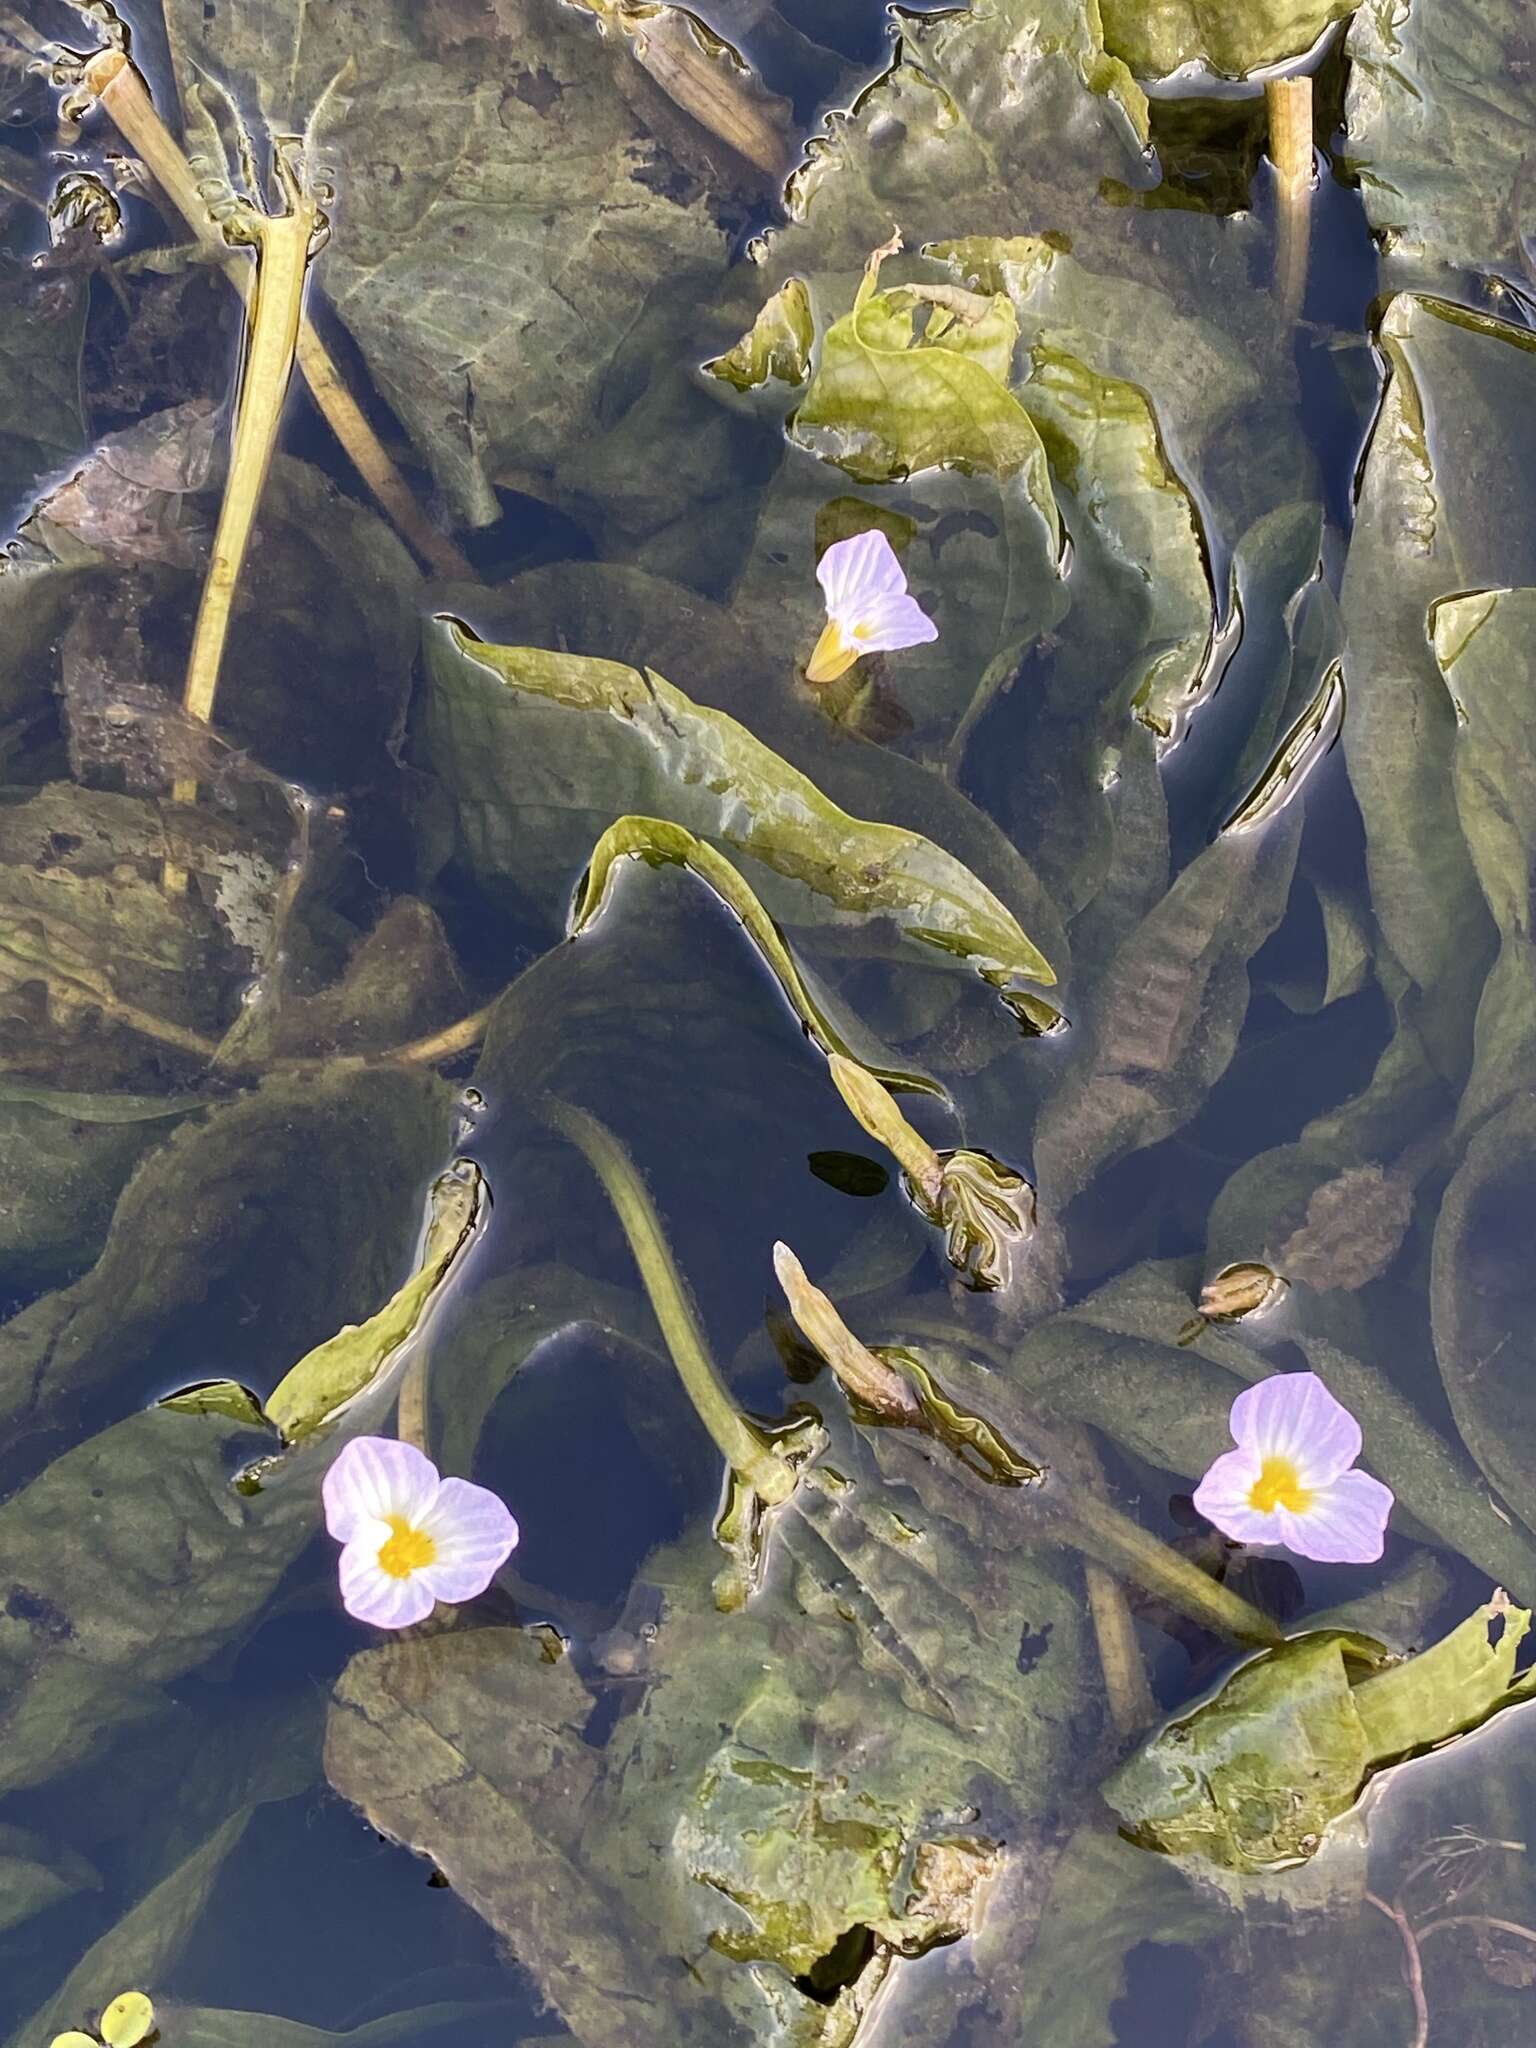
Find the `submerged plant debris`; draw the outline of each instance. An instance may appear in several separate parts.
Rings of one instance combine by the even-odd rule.
[[[1536,901],[1536,44],[1525,0],[986,0],[918,15],[867,0],[586,0],[26,0],[0,11],[0,484],[0,2042],[252,2048],[1297,2048],[1504,2048],[1536,2037],[1536,1797],[1528,1627],[1536,1596]],[[1353,1530],[1325,1527],[1342,1486],[1370,1508]]]

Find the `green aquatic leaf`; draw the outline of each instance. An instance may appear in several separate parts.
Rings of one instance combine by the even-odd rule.
[[[418,2048],[454,2048],[470,2034],[493,2035],[503,2048],[537,2048],[553,2038],[546,2034],[527,2040],[509,2038],[504,2028],[520,2023],[526,2011],[522,1999],[509,1999],[503,2004],[493,2001],[446,2001],[391,2013],[342,2031],[331,2031],[279,2015],[176,2003],[175,2014],[176,2038],[182,2048]]]
[[[339,1419],[359,1397],[398,1377],[409,1347],[422,1333],[428,1314],[453,1272],[461,1265],[485,1219],[488,1200],[484,1177],[471,1161],[461,1161],[433,1184],[424,1244],[414,1273],[383,1308],[359,1326],[349,1326],[306,1355],[286,1374],[263,1403],[248,1388],[231,1381],[202,1382],[162,1399],[158,1405],[180,1413],[213,1414],[260,1428],[277,1429],[286,1445],[297,1444]]]
[[[1449,272],[1485,272],[1496,296],[1501,279],[1528,295],[1531,281],[1530,238],[1536,227],[1531,184],[1530,133],[1536,114],[1536,87],[1525,45],[1530,26],[1519,0],[1365,0],[1353,16],[1348,39],[1349,71],[1346,110],[1351,168],[1358,174],[1368,218],[1383,242],[1389,274],[1436,283]]]
[[[246,1378],[304,1351],[334,1329],[339,1313],[365,1313],[393,1291],[417,1225],[421,1182],[440,1163],[452,1091],[430,1075],[382,1069],[277,1079],[182,1126],[142,1160],[119,1200],[101,1257],[80,1280],[23,1308],[0,1328],[0,1415],[12,1445],[89,1402],[91,1414],[110,1388],[115,1413],[162,1390],[177,1361],[198,1360],[213,1328],[226,1346],[216,1362],[228,1369],[237,1342]],[[266,1291],[254,1318],[245,1288],[252,1261],[283,1279]]]
[[[1141,1845],[1248,1873],[1279,1869],[1315,1854],[1329,1826],[1352,1806],[1370,1772],[1474,1728],[1520,1693],[1513,1679],[1515,1656],[1531,1617],[1498,1595],[1441,1642],[1395,1668],[1371,1674],[1367,1641],[1324,1632],[1300,1636],[1242,1666],[1211,1700],[1170,1722],[1108,1781],[1104,1792],[1126,1829]]]
[[[1177,735],[1199,686],[1216,619],[1202,533],[1192,500],[1166,459],[1149,399],[1135,384],[1102,376],[1075,357],[1041,342],[1028,350],[1030,373],[1019,398],[1038,428],[1055,473],[1102,534],[1108,552],[1144,580],[1151,597],[1138,666],[1121,686],[1137,716],[1164,740]]]
[[[657,674],[683,677],[701,716],[733,720],[846,813],[892,824],[946,849],[998,900],[1059,971],[1061,923],[1040,881],[1005,833],[946,779],[830,724],[795,678],[795,657],[807,654],[823,619],[808,531],[802,574],[778,592],[794,609],[718,605],[683,587],[616,564],[561,563],[522,575],[496,592],[452,593],[486,639],[509,645],[555,646]],[[424,771],[417,817],[423,867],[431,875],[452,858],[488,899],[552,940],[565,930],[573,890],[597,840],[619,815],[632,811],[672,819],[705,836],[715,836],[709,817],[681,808],[671,752],[639,746],[627,729],[507,688],[478,665],[459,660],[445,640],[432,645],[413,738],[413,758]],[[883,962],[887,999],[910,1014],[911,1057],[919,1057],[921,1036],[954,1004],[978,1044],[985,1030],[998,1051],[1012,1042],[1012,1019],[968,989],[932,948],[914,947],[889,920],[851,922],[833,901],[759,864],[747,871],[755,892],[825,981],[832,953]],[[797,451],[795,460],[827,477],[822,465]]]
[[[1230,0],[1101,0],[1105,44],[1140,79],[1160,79],[1190,63],[1234,79],[1307,52],[1329,24],[1350,13],[1354,0],[1239,0],[1235,6]]]
[[[1489,1482],[1529,1528],[1536,1528],[1536,1380],[1532,1368],[1532,1272],[1522,1247],[1521,1221],[1536,1178],[1536,1112],[1522,1091],[1470,1138],[1443,1200],[1434,1233],[1431,1292],[1435,1352],[1457,1426]],[[1527,1582],[1511,1582],[1517,1594],[1524,1596]]]
[[[89,294],[86,278],[66,272],[37,275],[20,259],[6,264],[0,300],[0,390],[5,425],[0,431],[0,493],[12,517],[39,474],[54,470],[81,452],[86,436],[80,387],[80,359]]]
[[[765,1589],[749,1607],[724,1616],[713,1607],[711,1546],[691,1537],[649,1559],[631,1603],[653,1618],[638,1645],[626,1635],[613,1676],[644,1685],[644,1710],[623,1712],[602,1751],[580,1741],[596,1688],[612,1683],[599,1662],[585,1683],[566,1658],[549,1664],[536,1637],[502,1630],[466,1632],[356,1656],[336,1688],[325,1757],[331,1782],[383,1831],[431,1857],[468,1901],[513,1944],[545,1996],[577,2037],[659,2048],[687,2025],[714,2041],[847,2042],[878,1984],[903,1977],[903,1960],[970,1930],[998,1858],[995,1826],[956,1813],[981,1804],[1001,1818],[1022,1764],[1070,1754],[1081,1661],[1080,1595],[1045,1555],[994,1534],[968,1509],[960,1527],[904,1499],[900,1518],[856,1490],[840,1512],[818,1495],[778,1524],[799,1591]],[[977,1548],[1002,1612],[980,1593],[957,1602],[949,1574]],[[1044,1659],[1020,1679],[1020,1611],[1045,1630]],[[895,1432],[881,1432],[882,1447],[909,1476],[924,1467]],[[525,1732],[515,1747],[503,1739],[509,1717]],[[629,1995],[616,2007],[604,1988],[620,1981]],[[958,1467],[957,1501],[977,1482]]]
[[[1430,642],[1430,609],[1456,592],[1536,582],[1536,529],[1529,516],[1529,480],[1536,462],[1536,348],[1528,331],[1495,323],[1440,300],[1400,294],[1381,316],[1380,343],[1391,372],[1366,458],[1341,599],[1349,643],[1345,672],[1350,708],[1343,739],[1349,774],[1365,823],[1372,905],[1392,953],[1421,993],[1418,1020],[1432,1061],[1454,1081],[1464,1069],[1471,1035],[1473,991],[1484,978],[1495,934],[1456,805],[1457,718]]]
[[[1235,1395],[1276,1368],[1260,1345],[1263,1323],[1205,1327],[1179,1349],[1202,1277],[1193,1262],[1148,1262],[1114,1279],[1068,1311],[1038,1324],[1014,1351],[1014,1369],[1031,1394],[1054,1412],[1087,1422],[1150,1463],[1194,1481],[1230,1443],[1229,1413]],[[1436,1541],[1523,1596],[1536,1584],[1536,1539],[1492,1506],[1472,1458],[1392,1383],[1387,1374],[1333,1340],[1320,1304],[1307,1305],[1297,1290],[1287,1297],[1274,1334],[1297,1343],[1307,1364],[1361,1423],[1370,1467],[1394,1489],[1400,1505]]]
[[[1532,944],[1532,860],[1536,850],[1536,746],[1531,737],[1536,710],[1536,663],[1530,639],[1536,621],[1536,590],[1481,590],[1442,600],[1431,609],[1429,624],[1435,657],[1456,716],[1452,777],[1457,813],[1489,912],[1499,931],[1499,949],[1476,1010],[1473,1071],[1457,1117],[1462,1130],[1470,1131],[1515,1095],[1523,1094],[1535,1045],[1532,1003],[1536,993],[1536,951]]]
[[[144,1410],[78,1443],[0,1507],[0,1537],[15,1590],[0,1621],[0,1677],[9,1701],[8,1738],[0,1768],[0,1788],[38,1783],[92,1751],[105,1731],[154,1709],[153,1688],[202,1664],[259,1613],[280,1578],[320,1525],[320,1478],[335,1452],[337,1432],[378,1427],[398,1389],[387,1372],[348,1399],[346,1415],[319,1441],[304,1441],[265,1462],[260,1490],[237,1490],[231,1476],[253,1445],[248,1421],[209,1411]],[[395,1114],[396,1211],[415,1205],[423,1160],[410,1149],[430,1136],[441,1147],[441,1092],[429,1085],[426,1100],[375,1103],[375,1131],[382,1145],[386,1108]],[[379,1151],[354,1158],[366,1189],[373,1245],[357,1269],[397,1253],[396,1231],[381,1230]],[[461,1241],[465,1203],[440,1196],[427,1252],[429,1274],[440,1270],[445,1243]],[[161,1298],[154,1341],[165,1345],[175,1327],[173,1302]],[[332,1287],[345,1269],[332,1236],[325,1264]],[[355,1339],[340,1348],[351,1365],[359,1348]],[[302,1270],[291,1253],[287,1273],[297,1283]],[[136,1240],[138,1265],[147,1264],[144,1240]],[[338,1390],[334,1374],[323,1381],[327,1395]],[[325,1220],[337,1232],[339,1205]]]
[[[639,671],[616,662],[482,642],[452,620],[439,619],[428,632],[428,658],[434,675],[433,716],[476,731],[480,774],[457,790],[462,825],[479,837],[476,865],[494,867],[507,813],[498,811],[496,776],[504,753],[510,765],[528,744],[534,708],[547,711],[551,736],[561,729],[603,749],[604,779],[617,793],[660,767],[672,822],[725,841],[845,913],[888,916],[913,938],[973,962],[1007,1000],[1018,981],[1054,982],[1051,967],[996,896],[947,852],[911,831],[849,816],[737,721],[696,702],[649,668]],[[467,741],[454,739],[455,761],[463,778],[469,773]]]
[[[1250,998],[1248,962],[1279,921],[1287,902],[1298,842],[1299,818],[1294,812],[1262,836],[1222,838],[1202,850],[1114,954],[1095,992],[1095,1001],[1036,1129],[1035,1160],[1043,1197],[1058,1210],[1116,1157],[1167,1136],[1194,1113],[1231,1060]]]
[[[755,390],[773,380],[795,387],[806,381],[815,331],[809,295],[803,280],[791,277],[768,299],[745,335],[727,352],[704,364],[705,371],[742,391]]]
[[[1018,323],[1007,297],[951,294],[961,310],[925,301],[921,287],[878,288],[883,250],[872,257],[850,312],[827,328],[809,390],[792,418],[793,439],[864,483],[889,483],[934,468],[956,468],[1005,480],[1020,475],[1043,520],[1059,543],[1058,519],[1039,435],[1008,387]],[[920,333],[916,323],[923,311],[929,316]]]
[[[9,1193],[0,1215],[0,1265],[14,1286],[33,1290],[69,1281],[94,1258],[104,1243],[118,1196],[144,1154],[160,1142],[174,1124],[203,1110],[208,1098],[198,1094],[148,1096],[63,1090],[8,1077],[0,1081],[0,1175]]]
[[[81,1891],[100,1889],[102,1882],[99,1872],[80,1854],[57,1840],[49,1841],[21,1827],[0,1823],[0,1934]]]
[[[571,913],[570,934],[576,938],[589,928],[610,900],[620,863],[638,858],[651,865],[676,864],[694,872],[734,912],[811,1039],[829,1056],[838,1055],[866,1067],[869,1062],[851,1053],[840,1031],[809,986],[771,919],[737,870],[714,848],[680,826],[661,819],[629,816],[616,820],[595,847]],[[940,1085],[919,1074],[869,1065],[869,1070],[884,1086],[940,1095]]]
[[[1036,1934],[1024,1954],[1008,1956],[1009,1937],[1000,1930],[991,1937],[1005,1985],[992,1995],[1022,2039],[1047,2038],[1054,2048],[1117,2048],[1122,2037],[1111,2010],[1127,1995],[1129,1958],[1144,1943],[1196,1950],[1227,1932],[1228,1916],[1216,1895],[1188,1884],[1172,1864],[1144,1854],[1096,1818],[1077,1828],[1050,1877],[1050,1889]]]
[[[301,132],[324,100],[313,141],[348,196],[315,277],[362,351],[370,373],[463,520],[484,525],[499,515],[492,481],[538,480],[595,425],[624,338],[664,278],[676,307],[688,265],[723,265],[729,238],[703,197],[708,138],[655,91],[620,37],[602,37],[588,17],[511,0],[485,21],[485,44],[443,33],[431,11],[397,0],[370,9],[367,36],[356,35],[349,0],[272,0],[257,13],[203,10],[200,0],[174,0],[168,12],[188,103],[203,75],[246,83],[245,105],[280,131]]]

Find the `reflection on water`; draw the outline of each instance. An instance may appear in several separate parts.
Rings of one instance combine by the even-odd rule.
[[[0,18],[0,492],[13,542],[0,579],[0,2033],[43,2044],[142,1987],[165,2042],[212,2048],[570,2041],[588,2048],[1501,2048],[1536,2035],[1531,1703],[1507,1694],[1536,1567],[1528,1261],[1531,1125],[1536,369],[1522,200],[1532,67],[1516,0],[1367,13],[1317,49],[1318,182],[1282,253],[1265,97],[1195,80],[1291,56],[1270,17],[1030,0],[889,21],[875,4],[607,4],[170,0],[137,18],[46,0]],[[487,1594],[392,1637],[344,1615],[319,1482],[344,1440],[398,1432],[513,1506],[523,1537]],[[1338,1564],[1225,1538],[1192,1504],[1245,1385],[1306,1369],[1348,1406],[1397,1502],[1380,1561]],[[825,547],[877,526],[939,635],[809,686]],[[254,509],[220,661],[205,588],[222,503]],[[446,1243],[441,1173],[472,1158],[491,1208]],[[1183,82],[1147,107],[1131,72],[1155,64]]]

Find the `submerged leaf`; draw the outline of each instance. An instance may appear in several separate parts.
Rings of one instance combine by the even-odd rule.
[[[1104,1792],[1135,1840],[1168,1853],[1197,1856],[1231,1870],[1254,1872],[1283,1868],[1316,1853],[1330,1824],[1350,1808],[1371,1772],[1421,1749],[1438,1745],[1478,1725],[1525,1690],[1514,1683],[1514,1660],[1531,1618],[1499,1594],[1434,1647],[1389,1670],[1372,1672],[1378,1646],[1334,1632],[1301,1636],[1248,1662],[1205,1704],[1171,1722],[1109,1780]],[[1490,1623],[1499,1639],[1490,1647]]]
[[[1521,0],[1363,0],[1350,24],[1346,117],[1351,168],[1358,175],[1369,220],[1383,240],[1389,271],[1438,283],[1446,271],[1483,271],[1529,291],[1536,199],[1531,186],[1531,134],[1536,115],[1536,82],[1525,46],[1530,22]]]
[[[1455,805],[1458,721],[1430,641],[1431,609],[1453,592],[1536,582],[1536,527],[1529,515],[1530,477],[1536,469],[1536,342],[1527,330],[1499,324],[1438,299],[1399,294],[1381,316],[1380,339],[1390,373],[1366,458],[1341,598],[1349,642],[1345,668],[1351,706],[1343,737],[1349,776],[1365,822],[1372,906],[1393,954],[1423,994],[1420,1025],[1435,1063],[1452,1076],[1464,1069],[1471,1022],[1470,992],[1484,974],[1495,935]]]
[[[493,481],[538,480],[594,430],[616,357],[662,278],[679,307],[689,265],[722,263],[728,243],[693,152],[704,139],[637,69],[624,37],[600,35],[589,15],[528,0],[503,0],[485,27],[495,49],[436,40],[427,11],[411,0],[377,0],[359,37],[350,0],[208,12],[199,0],[172,0],[168,11],[184,99],[195,108],[205,77],[240,81],[243,108],[279,132],[301,133],[320,108],[311,142],[346,196],[315,277],[361,350],[371,376],[464,521],[481,526],[500,516]]]

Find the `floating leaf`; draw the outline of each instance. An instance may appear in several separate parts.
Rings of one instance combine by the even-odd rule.
[[[1248,1662],[1205,1704],[1171,1722],[1110,1779],[1104,1791],[1129,1832],[1142,1844],[1248,1873],[1282,1868],[1315,1854],[1330,1824],[1349,1809],[1371,1771],[1475,1727],[1523,1690],[1513,1684],[1514,1659],[1531,1617],[1499,1594],[1437,1645],[1395,1668],[1372,1674],[1376,1648],[1363,1639],[1326,1633],[1299,1637]]]
[[[1137,716],[1165,741],[1179,735],[1199,687],[1216,621],[1204,539],[1192,499],[1167,460],[1150,400],[1135,384],[1101,375],[1073,355],[1040,340],[1028,349],[1030,373],[1018,396],[1038,429],[1057,478],[1075,495],[1086,517],[1101,529],[1108,552],[1145,580],[1151,612],[1142,629],[1146,652],[1121,687]]]
[[[155,2026],[153,2003],[146,1994],[130,1990],[115,1997],[103,2011],[98,2025],[105,2048],[138,2048]]]
[[[1351,12],[1352,0],[1125,0],[1123,0],[1102,0],[1105,46],[1141,79],[1160,79],[1191,64],[1235,79],[1308,51],[1330,23]]]
[[[600,915],[612,894],[616,869],[627,859],[640,858],[651,864],[673,863],[692,870],[734,911],[807,1032],[825,1053],[851,1059],[862,1066],[811,990],[772,921],[739,873],[714,848],[683,828],[661,819],[632,816],[619,819],[599,840],[583,878],[571,915],[571,936],[579,936]],[[919,1074],[876,1066],[869,1068],[884,1085],[930,1094],[941,1094],[938,1084]]]
[[[756,389],[771,380],[798,387],[808,375],[814,328],[808,291],[802,279],[790,278],[767,300],[750,329],[728,352],[704,364],[705,371],[743,391]]]
[[[433,1302],[468,1251],[484,1221],[489,1201],[483,1174],[473,1163],[465,1160],[433,1183],[425,1244],[415,1272],[384,1308],[362,1325],[347,1328],[299,1361],[266,1399],[266,1414],[290,1444],[302,1441],[342,1414],[363,1393],[400,1365],[403,1347],[419,1334]]]
[[[608,749],[615,783],[661,766],[676,825],[719,837],[847,912],[891,916],[913,937],[973,962],[1006,996],[1018,978],[1051,984],[1052,969],[998,899],[946,852],[914,833],[849,816],[733,719],[696,703],[656,673],[602,660],[484,643],[452,620],[437,621],[427,644],[437,682],[435,707],[506,734],[507,744],[520,750],[526,744],[527,706],[540,702],[577,716],[572,731],[589,721],[593,740]],[[497,830],[488,816],[494,782],[481,798],[465,790],[460,800],[468,813],[479,798],[481,832]],[[496,745],[492,742],[485,764],[494,776]],[[500,703],[488,691],[487,677],[500,684]]]
[[[1059,542],[1057,513],[1038,433],[1007,385],[1018,328],[1007,297],[969,298],[960,314],[927,305],[932,316],[920,335],[914,322],[926,303],[920,291],[901,287],[880,291],[878,281],[884,250],[872,256],[851,311],[827,329],[809,391],[795,414],[791,430],[795,440],[865,483],[892,482],[932,468],[954,467],[1005,479],[1021,474],[1041,517]]]

